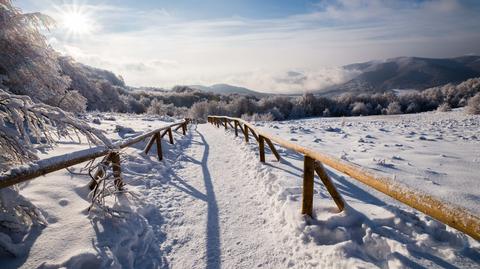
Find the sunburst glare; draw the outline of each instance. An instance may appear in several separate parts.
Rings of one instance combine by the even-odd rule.
[[[94,20],[86,7],[79,5],[69,5],[67,6],[58,7],[57,9],[60,14],[60,19],[59,23],[62,28],[66,30],[69,35],[74,36],[79,36],[89,34],[93,32],[95,24]]]

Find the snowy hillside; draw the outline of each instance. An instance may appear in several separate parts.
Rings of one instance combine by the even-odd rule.
[[[328,170],[348,205],[344,212],[338,213],[324,186],[315,179],[314,219],[302,217],[300,213],[302,189],[302,156],[279,148],[283,160],[277,163],[269,153],[266,164],[259,164],[256,145],[248,144],[228,131],[205,124],[191,127],[186,137],[175,135],[176,144],[172,145],[163,140],[165,159],[159,163],[154,150],[147,156],[141,152],[142,144],[126,150],[122,158],[122,172],[127,185],[127,192],[107,201],[107,205],[115,211],[112,216],[97,208],[88,214],[88,177],[61,171],[22,184],[20,193],[39,208],[44,222],[35,225],[21,237],[0,232],[2,245],[7,247],[0,257],[2,268],[100,268],[255,268],[479,268],[480,243],[467,236],[392,200],[335,171]],[[431,113],[403,116],[315,119],[257,124],[292,140],[389,174],[396,174],[395,178],[448,200],[466,206],[478,214],[479,189],[478,167],[479,157],[479,117],[466,116],[460,111],[444,113]],[[89,121],[100,116],[100,124],[91,124],[107,131],[112,139],[129,137],[137,132],[158,127],[167,122],[148,116],[90,114]],[[87,146],[65,142],[44,157],[72,151]]]

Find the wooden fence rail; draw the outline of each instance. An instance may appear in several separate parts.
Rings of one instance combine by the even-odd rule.
[[[169,134],[169,143],[174,144],[172,128],[182,128],[183,135],[186,135],[187,126],[190,120],[186,119],[179,122],[173,123],[131,138],[126,139],[113,143],[113,147],[99,146],[62,155],[40,160],[33,162],[28,165],[15,167],[4,173],[0,174],[0,189],[33,179],[43,175],[69,167],[78,164],[104,156],[107,157],[102,161],[106,164],[111,164],[112,166],[117,186],[121,186],[120,179],[120,159],[118,155],[118,150],[140,142],[147,138],[152,137],[144,151],[147,154],[154,142],[157,142],[157,152],[159,160],[162,160],[161,138],[167,133]],[[102,170],[97,170],[93,178],[102,177]],[[92,189],[95,185],[95,180],[89,184]]]
[[[380,176],[369,170],[352,163],[310,149],[293,143],[258,129],[251,124],[239,118],[223,116],[208,116],[208,122],[218,127],[223,126],[228,130],[229,123],[234,122],[235,135],[238,136],[238,128],[242,131],[245,141],[249,143],[249,131],[259,144],[259,156],[261,162],[265,162],[265,149],[264,142],[266,142],[277,159],[281,160],[277,152],[273,143],[274,142],[283,147],[304,155],[304,176],[302,210],[302,214],[312,215],[313,203],[313,183],[314,173],[316,172],[339,208],[342,212],[345,203],[324,169],[322,163],[355,179],[407,205],[428,215],[449,226],[469,235],[477,240],[480,240],[480,218],[463,208],[440,200],[433,196],[418,190],[414,190],[389,178]]]

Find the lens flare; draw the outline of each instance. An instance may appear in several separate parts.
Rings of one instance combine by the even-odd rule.
[[[88,19],[84,14],[74,13],[65,13],[63,19],[63,24],[67,30],[73,33],[79,34],[83,34],[87,33],[91,31],[91,26]]]
[[[80,36],[93,33],[94,28],[95,24],[94,20],[91,15],[86,6],[74,4],[75,5],[65,5],[56,8],[59,14],[59,23],[60,27],[67,31],[68,36]]]

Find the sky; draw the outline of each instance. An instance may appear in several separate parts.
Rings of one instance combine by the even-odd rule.
[[[341,66],[351,63],[405,56],[444,58],[480,53],[480,1],[472,0],[280,0],[103,0],[96,1],[79,0],[14,0],[13,3],[25,12],[42,12],[57,20],[57,26],[46,33],[49,42],[55,49],[85,64],[110,70],[123,77],[128,85],[170,88],[175,85],[210,85],[218,83],[226,83],[266,92],[288,93],[322,89],[330,85],[343,82],[355,75],[354,71],[344,70]]]

